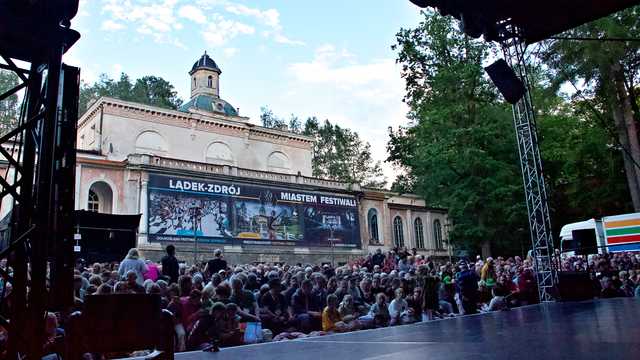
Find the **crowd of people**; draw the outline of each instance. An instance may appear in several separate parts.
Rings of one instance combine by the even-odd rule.
[[[169,244],[166,255],[159,264],[141,259],[136,249],[131,249],[125,259],[118,264],[94,264],[90,267],[78,269],[76,277],[76,297],[80,303],[87,295],[116,293],[145,293],[160,294],[165,307],[174,314],[176,321],[177,347],[178,351],[201,349],[212,345],[229,346],[244,344],[248,340],[243,331],[248,324],[260,323],[261,333],[252,337],[251,341],[288,339],[332,332],[344,332],[367,328],[390,326],[488,311],[495,311],[538,302],[538,292],[532,260],[519,257],[478,258],[474,261],[438,262],[405,249],[392,251],[384,254],[380,251],[334,269],[331,265],[247,264],[230,266],[220,250],[216,250],[211,261],[186,266],[175,257],[175,248]],[[601,297],[640,296],[640,256],[624,253],[566,257],[560,260],[562,269],[570,271],[585,270],[594,271],[594,286]]]
[[[168,245],[166,254],[159,263],[141,259],[137,249],[131,249],[120,263],[86,265],[79,261],[74,281],[76,305],[80,310],[86,297],[117,293],[138,293],[159,294],[164,307],[175,316],[176,351],[207,349],[219,346],[232,346],[261,341],[276,341],[330,333],[399,325],[476,313],[502,310],[538,302],[538,290],[532,260],[518,256],[505,258],[501,257],[452,262],[435,260],[403,249],[396,249],[385,254],[378,250],[366,257],[335,268],[329,264],[253,264],[231,265],[225,259],[221,250],[215,250],[212,260],[187,266],[176,258],[174,246]],[[590,271],[593,275],[594,293],[597,297],[640,296],[640,254],[617,253],[557,258],[559,265],[565,271]],[[55,316],[50,316],[47,327],[52,329],[52,335],[59,331]]]

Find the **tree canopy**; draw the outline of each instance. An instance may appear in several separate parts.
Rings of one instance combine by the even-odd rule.
[[[305,135],[314,138],[312,165],[314,176],[356,184],[366,187],[381,189],[387,184],[382,172],[381,162],[373,160],[370,144],[360,138],[357,132],[351,130],[332,123],[328,120],[321,122],[315,117],[310,117],[302,124],[298,117],[292,114],[288,120],[277,116],[267,107],[263,107],[260,119],[263,126]]]
[[[118,80],[112,79],[105,74],[102,74],[97,82],[91,85],[85,83],[81,84],[79,104],[79,114],[83,114],[88,108],[92,102],[103,96],[113,97],[118,99],[156,106],[169,109],[176,109],[182,104],[182,100],[178,96],[172,84],[160,77],[154,76],[144,76],[133,81],[123,72]]]
[[[510,107],[500,96],[484,73],[483,62],[498,56],[497,50],[490,44],[465,37],[454,19],[425,11],[424,20],[414,29],[400,29],[395,46],[406,84],[406,101],[410,108],[408,125],[389,131],[388,160],[403,170],[391,189],[415,192],[423,196],[429,205],[448,207],[451,222],[450,237],[455,247],[476,250],[481,246],[510,253],[530,249],[526,208]],[[628,210],[628,194],[624,187],[622,161],[605,126],[599,122],[580,99],[563,98],[559,93],[554,71],[538,61],[532,66],[533,97],[538,117],[539,138],[547,182],[551,191],[550,207],[556,235],[560,226],[566,223]]]
[[[9,131],[16,125],[19,109],[19,98],[17,94],[13,94],[0,102],[0,135]],[[0,93],[3,93],[13,88],[19,84],[19,77],[13,72],[4,70],[0,70]]]

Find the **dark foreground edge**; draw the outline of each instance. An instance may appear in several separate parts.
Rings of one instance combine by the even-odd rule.
[[[269,343],[222,349],[220,353],[189,352],[176,354],[176,360],[238,360],[261,359],[296,360],[328,360],[347,359],[352,360],[377,359],[428,360],[447,359],[545,359],[638,359],[640,352],[640,299],[622,298],[572,303],[553,303],[531,306],[504,311],[390,328],[386,328],[274,343]]]

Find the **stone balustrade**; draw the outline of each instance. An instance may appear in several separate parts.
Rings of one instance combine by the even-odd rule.
[[[128,156],[127,160],[130,165],[152,166],[157,167],[176,170],[185,170],[210,174],[234,176],[251,179],[257,179],[276,182],[322,187],[323,188],[355,191],[359,191],[362,188],[357,184],[351,184],[333,180],[310,177],[299,175],[247,169],[234,166],[204,163],[144,154],[132,154]]]

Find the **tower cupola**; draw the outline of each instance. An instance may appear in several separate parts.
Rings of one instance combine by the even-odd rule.
[[[220,98],[219,83],[219,78],[221,70],[216,63],[206,52],[195,62],[189,72],[191,87],[191,96],[190,100],[179,107],[179,111],[190,112],[199,112],[220,114],[232,117],[239,117],[238,109],[234,107],[226,101]]]
[[[215,61],[205,52],[198,61],[194,63],[189,74],[191,78],[191,96],[192,98],[198,95],[203,94],[219,97],[219,78],[221,71]]]

